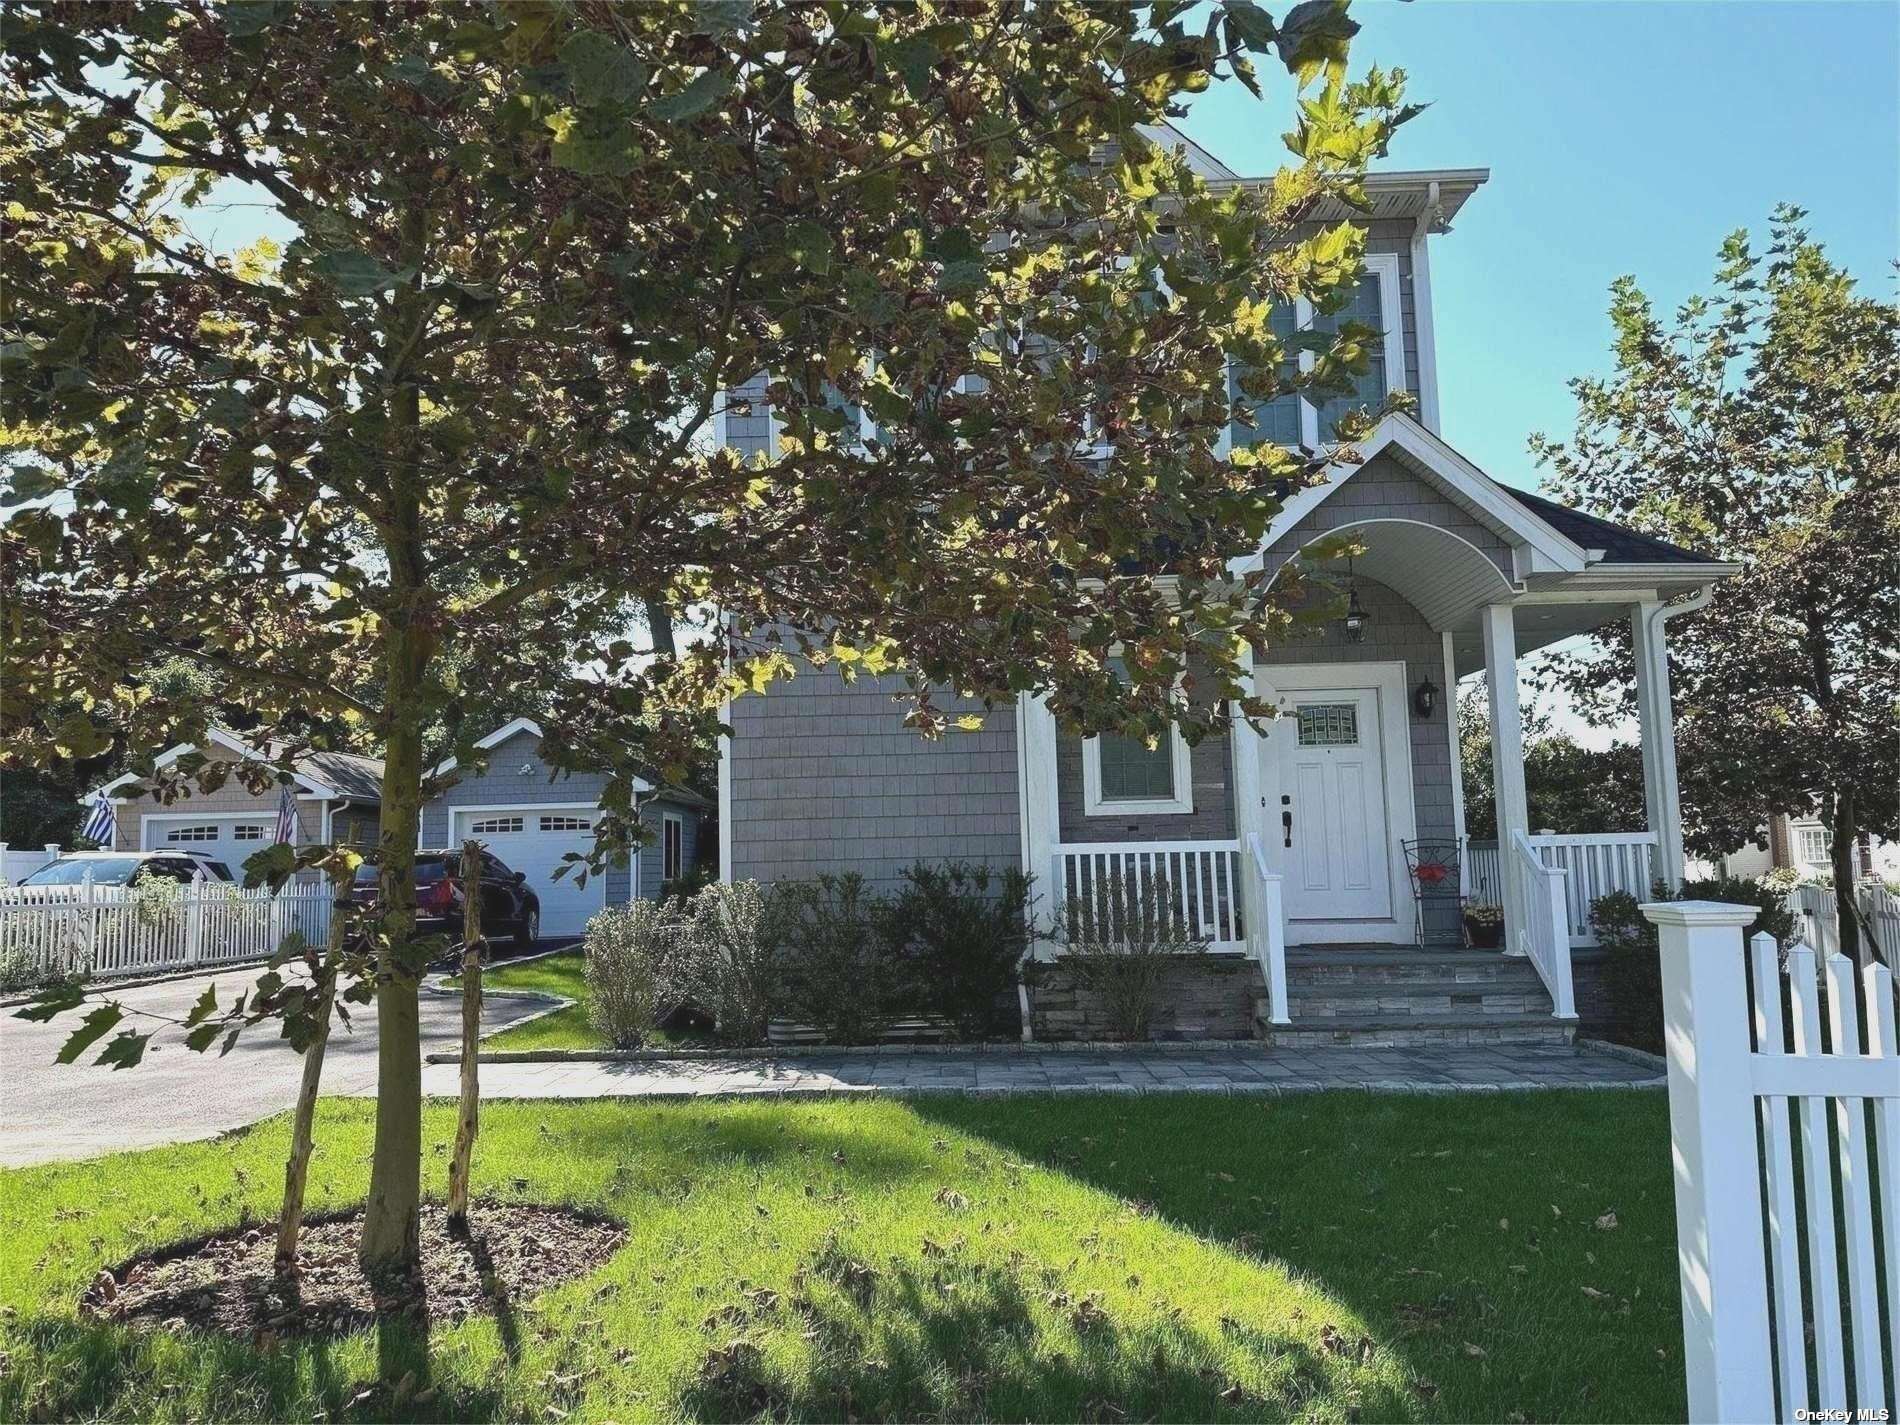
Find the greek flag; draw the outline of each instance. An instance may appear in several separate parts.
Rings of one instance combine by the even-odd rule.
[[[101,793],[96,796],[81,831],[80,835],[102,848],[110,848],[113,842],[115,827],[115,812],[113,804]]]
[[[276,843],[294,845],[296,840],[297,822],[295,803],[290,786],[286,784],[281,793],[274,836]]]

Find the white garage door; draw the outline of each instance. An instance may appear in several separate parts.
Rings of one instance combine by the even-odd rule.
[[[234,880],[242,881],[244,859],[271,845],[274,833],[274,816],[253,814],[248,816],[232,817],[167,815],[146,817],[143,822],[144,850],[171,849],[201,853],[225,864]]]
[[[452,845],[473,837],[513,871],[522,872],[539,899],[543,936],[569,936],[582,934],[587,920],[604,906],[605,877],[589,876],[584,886],[577,885],[573,869],[555,880],[568,852],[584,854],[592,848],[595,807],[522,806],[455,811]]]

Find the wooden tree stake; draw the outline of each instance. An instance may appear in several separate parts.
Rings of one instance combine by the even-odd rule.
[[[336,983],[336,969],[345,941],[350,904],[348,889],[353,872],[345,868],[331,871],[332,904],[326,953],[315,968],[315,1037],[306,1049],[295,1112],[292,1143],[285,1171],[285,1187],[274,1258],[275,1273],[281,1279],[293,1279],[297,1274],[296,1254],[303,1216],[309,1162],[313,1147],[313,1121],[330,1030]]]
[[[464,936],[462,966],[462,1021],[459,1119],[451,1166],[448,1208],[450,1231],[466,1235],[472,1149],[478,1130],[479,1095],[478,1072],[478,1048],[482,995],[481,973],[484,944],[481,925],[481,857],[479,844],[472,840],[464,842],[461,869],[464,904]]]

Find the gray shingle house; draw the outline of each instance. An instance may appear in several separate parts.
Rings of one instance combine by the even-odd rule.
[[[1066,736],[1038,698],[987,715],[982,730],[927,743],[903,727],[887,685],[809,669],[764,696],[735,700],[721,769],[722,875],[773,879],[849,869],[888,889],[908,863],[956,858],[1022,867],[1035,875],[1045,909],[1100,876],[1130,869],[1167,878],[1217,952],[1177,987],[1167,1033],[1377,1043],[1567,1037],[1588,994],[1589,900],[1619,886],[1646,892],[1652,874],[1679,881],[1683,865],[1664,627],[1733,567],[1498,483],[1441,437],[1430,274],[1431,247],[1489,176],[1481,169],[1373,175],[1370,214],[1321,214],[1365,223],[1368,254],[1353,309],[1386,337],[1351,405],[1410,391],[1419,414],[1392,414],[1321,485],[1294,493],[1258,551],[1233,570],[1276,573],[1325,536],[1350,533],[1360,550],[1343,577],[1362,616],[1268,651],[1254,669],[1257,686],[1282,712],[1269,731],[1151,749],[1120,738]],[[1522,655],[1618,620],[1632,626],[1639,660],[1648,826],[1610,837],[1537,835],[1527,821],[1516,666]],[[1487,850],[1466,844],[1455,725],[1456,683],[1481,672],[1489,685],[1501,842]],[[1511,954],[1478,956],[1462,946],[1459,894],[1483,882],[1502,903]],[[1285,396],[1263,406],[1255,424],[1309,448],[1324,445],[1339,409]],[[1054,974],[1027,1001],[1035,1033],[1087,1033],[1089,1008]],[[778,455],[761,380],[722,437],[749,457]],[[1199,153],[1215,185],[1248,182]]]
[[[447,786],[424,805],[420,840],[425,849],[459,846],[467,838],[479,840],[509,867],[526,875],[540,898],[543,936],[578,935],[590,916],[606,906],[658,895],[663,884],[691,873],[696,865],[709,800],[687,789],[637,782],[635,789],[649,841],[623,866],[610,866],[604,875],[577,885],[572,873],[555,877],[570,853],[586,853],[593,845],[595,820],[608,778],[604,772],[560,772],[540,756],[541,730],[532,719],[518,718],[495,730],[477,744],[483,758],[479,765],[460,766],[452,758],[432,770]]]

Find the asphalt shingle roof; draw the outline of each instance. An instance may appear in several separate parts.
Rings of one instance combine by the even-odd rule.
[[[1644,564],[1659,563],[1714,564],[1723,561],[1681,547],[1664,540],[1632,530],[1605,519],[1568,507],[1518,488],[1497,482],[1501,489],[1579,546],[1590,549],[1603,549],[1605,564]]]

